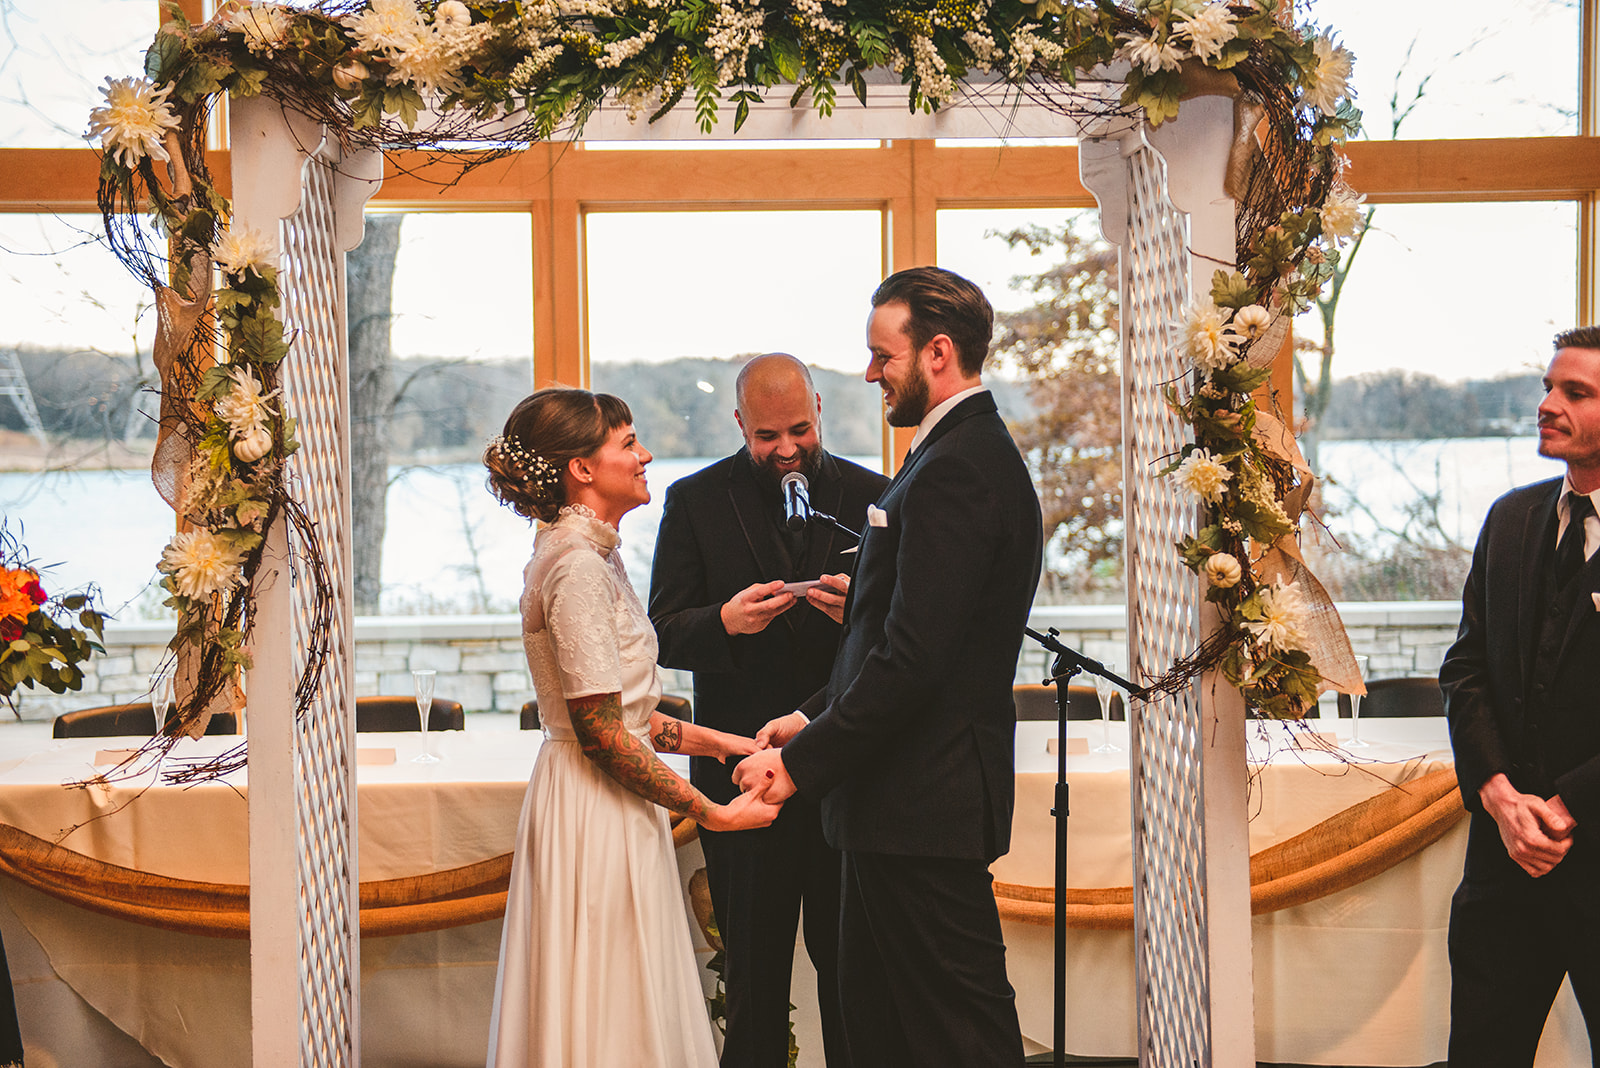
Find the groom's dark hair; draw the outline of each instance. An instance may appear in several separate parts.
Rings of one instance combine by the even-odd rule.
[[[967,378],[978,375],[987,356],[993,329],[994,313],[989,301],[975,284],[954,272],[935,267],[916,267],[897,272],[882,282],[872,297],[873,308],[896,302],[906,304],[910,314],[903,329],[918,352],[940,333],[948,336],[955,346],[961,371]]]

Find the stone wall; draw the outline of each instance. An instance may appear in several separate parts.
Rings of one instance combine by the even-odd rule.
[[[355,681],[357,694],[410,694],[412,669],[431,668],[437,671],[436,695],[460,701],[471,712],[516,713],[533,694],[522,648],[517,616],[358,618]],[[1458,602],[1373,602],[1339,606],[1356,652],[1369,655],[1369,676],[1435,675],[1459,623],[1460,607]],[[149,676],[163,657],[172,628],[156,625],[111,623],[106,630],[107,655],[90,660],[83,691],[59,696],[25,689],[17,697],[23,719],[48,720],[67,710],[146,699]],[[1057,628],[1064,643],[1116,667],[1124,661],[1125,617],[1122,605],[1037,608],[1030,622],[1035,631]],[[1049,673],[1050,656],[1029,640],[1019,661],[1017,682],[1038,683]],[[687,695],[692,692],[689,673],[665,670],[664,690]]]

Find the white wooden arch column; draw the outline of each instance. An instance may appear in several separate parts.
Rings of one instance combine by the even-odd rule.
[[[325,635],[310,628],[306,577],[282,522],[273,529],[260,573],[249,694],[253,1063],[274,1066],[353,1065],[359,1062],[359,947],[349,502],[349,431],[343,254],[360,243],[363,205],[382,181],[382,160],[375,150],[341,158],[337,140],[309,120],[258,97],[233,103],[231,115],[235,226],[252,226],[278,242],[284,320],[292,342],[283,377],[286,410],[299,421],[300,451],[291,462],[291,490],[314,520],[334,587],[335,607]],[[792,89],[773,88],[736,135],[726,120],[708,136],[719,139],[916,138],[1079,136],[1082,179],[1101,205],[1103,232],[1121,249],[1124,439],[1131,669],[1159,672],[1193,649],[1211,626],[1195,579],[1173,553],[1173,542],[1196,526],[1196,507],[1155,471],[1188,439],[1189,429],[1166,405],[1162,391],[1191,377],[1168,336],[1191,292],[1207,292],[1212,270],[1234,262],[1234,205],[1221,190],[1232,133],[1232,100],[1208,96],[1186,102],[1178,118],[1153,131],[1124,121],[1085,130],[1074,120],[1018,99],[1002,87],[969,86],[970,100],[932,115],[908,113],[899,79],[871,84],[867,108],[843,98],[829,119],[788,105]],[[1132,765],[1141,1065],[1247,1066],[1254,1064],[1243,705],[1237,691],[1210,677],[1181,695],[1154,703],[1134,719]],[[701,140],[691,110],[681,108],[653,125],[630,123],[619,108],[592,116],[583,136],[601,140]],[[327,644],[328,669],[309,716],[293,720],[294,690],[310,642]],[[1120,91],[1120,83],[1084,83],[1078,91],[1103,101]]]
[[[1178,560],[1173,545],[1202,525],[1194,497],[1158,473],[1193,436],[1164,398],[1169,386],[1185,395],[1194,388],[1192,368],[1170,338],[1192,294],[1209,294],[1213,271],[1235,266],[1235,203],[1223,190],[1233,127],[1233,100],[1206,95],[1184,102],[1178,118],[1152,130],[1144,126],[1086,140],[1080,145],[1081,178],[1100,204],[1103,233],[1120,251],[1125,541],[1129,647],[1134,679],[1162,672],[1221,624],[1194,575]],[[1246,1068],[1255,1065],[1244,702],[1236,689],[1214,673],[1180,694],[1132,706],[1130,768],[1140,1060],[1142,1068],[1191,1065]]]
[[[252,1064],[277,1068],[355,1065],[359,1060],[359,934],[349,476],[350,440],[344,253],[361,243],[364,205],[382,183],[382,155],[373,149],[345,156],[327,130],[263,96],[231,105],[234,228],[256,228],[277,246],[282,318],[291,349],[282,366],[282,403],[296,422],[301,449],[289,460],[289,488],[313,522],[333,591],[332,613],[324,627],[313,624],[313,592],[302,545],[282,517],[270,528],[256,589],[248,694]],[[295,690],[311,648],[319,642],[326,648],[326,671],[306,717],[294,718]]]

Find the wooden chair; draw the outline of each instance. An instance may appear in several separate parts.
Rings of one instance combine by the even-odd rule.
[[[1362,699],[1360,711],[1363,718],[1431,717],[1443,717],[1445,713],[1442,693],[1436,676],[1409,676],[1371,680],[1367,682],[1368,694]],[[1352,712],[1350,695],[1339,693],[1336,700],[1339,717],[1350,718]]]
[[[402,732],[419,730],[420,722],[416,698],[409,696],[371,696],[356,698],[356,732]],[[436,697],[431,702],[428,722],[429,730],[464,730],[464,710],[460,702]]]
[[[53,724],[53,739],[125,736],[152,736],[155,732],[155,714],[151,702],[136,702],[126,704],[102,706],[68,712],[56,717]],[[207,723],[206,735],[238,735],[237,718],[232,712],[215,713]]]
[[[665,714],[684,721],[690,721],[692,709],[689,699],[677,695],[663,694],[657,706]],[[528,730],[541,729],[537,699],[526,701],[520,710],[519,729]]]
[[[1055,686],[1019,684],[1013,687],[1017,721],[1055,721],[1058,717]],[[1101,715],[1098,697],[1092,685],[1068,684],[1068,719],[1074,721],[1100,719]],[[1120,721],[1125,718],[1122,693],[1113,694],[1110,709],[1110,719]]]

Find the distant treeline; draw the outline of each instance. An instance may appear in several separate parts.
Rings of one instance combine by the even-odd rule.
[[[1533,373],[1449,384],[1429,375],[1400,370],[1368,373],[1334,381],[1332,396],[1321,429],[1324,439],[1415,439],[1496,436],[1530,432],[1543,391],[1541,376]]]
[[[1527,431],[1542,392],[1538,374],[1454,383],[1407,371],[1388,371],[1338,380],[1321,432],[1325,439],[1413,438],[1491,436]],[[422,359],[395,360],[391,440],[395,460],[470,459],[500,427],[511,407],[531,389],[529,365],[519,360],[472,362]],[[685,358],[659,363],[595,364],[592,373],[594,388],[620,395],[631,405],[642,441],[662,457],[720,456],[737,448],[741,439],[733,419],[734,379],[744,358],[725,360]],[[154,415],[156,398],[144,390],[151,374],[149,362],[98,353],[21,349],[19,355],[45,429],[52,434],[81,439],[154,438],[154,420],[134,407]],[[825,439],[830,450],[843,454],[875,454],[880,447],[880,392],[856,375],[818,369],[812,373],[822,399]],[[1024,386],[992,379],[1004,414],[1014,420],[1032,415]],[[20,412],[7,400],[0,400],[0,427],[26,430]]]
[[[532,389],[529,364],[518,360],[469,362],[417,358],[394,360],[391,446],[395,461],[466,459],[476,455],[488,438],[499,431],[511,407]],[[633,410],[641,439],[655,454],[666,457],[721,456],[742,444],[734,418],[734,379],[744,360],[683,359],[660,363],[596,364],[592,370],[593,388],[622,396]],[[45,430],[54,435],[82,439],[154,439],[156,398],[144,388],[151,384],[150,361],[98,353],[22,349],[18,353]],[[812,376],[822,400],[825,440],[831,451],[853,455],[878,453],[881,444],[880,391],[856,375],[818,369]],[[0,398],[0,426],[21,431],[27,428],[15,405]],[[1006,399],[1024,404],[1020,390],[1011,390]]]

